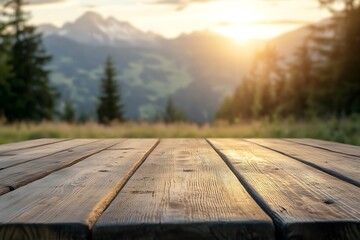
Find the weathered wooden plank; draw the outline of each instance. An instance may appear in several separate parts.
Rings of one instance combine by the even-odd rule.
[[[276,225],[280,239],[333,240],[355,240],[360,239],[360,188],[325,173],[281,154],[246,141],[225,139],[211,139],[209,141],[228,164],[251,194],[273,219]]]
[[[352,145],[337,143],[326,141],[314,139],[286,139],[286,140],[297,143],[327,150],[333,152],[335,152],[353,156],[360,157],[360,146],[356,146]]]
[[[321,170],[348,182],[360,187],[360,159],[356,157],[328,151],[303,145],[282,140],[274,139],[249,139],[247,140],[279,152]]]
[[[95,224],[93,231],[93,240],[110,239],[114,240],[119,239],[273,239],[274,234],[271,220],[261,209],[246,191],[235,176],[221,159],[205,140],[186,140],[182,139],[176,140],[167,139],[161,141],[159,145],[132,177]]]
[[[10,188],[11,187],[1,186],[0,187],[0,195],[2,195],[11,191]]]
[[[26,149],[39,146],[42,146],[55,143],[58,142],[69,140],[70,139],[38,139],[36,140],[30,140],[21,142],[5,144],[0,145],[0,154],[11,151],[17,150]]]
[[[58,239],[64,240],[71,239],[81,240],[90,238],[90,228],[119,190],[156,145],[157,140],[148,139],[146,140],[127,140],[117,144],[115,150],[105,150],[90,157],[68,168],[65,168],[7,194],[0,196],[0,239],[4,240],[33,239],[39,240]]]
[[[82,145],[97,141],[99,141],[95,139],[76,139],[72,140],[55,143],[50,145],[42,146],[26,149],[15,151],[7,152],[3,154],[0,154],[0,170],[1,170],[27,162],[44,157],[49,156],[56,153],[68,150],[68,149],[73,147]]]
[[[0,195],[9,192],[10,189],[14,190],[31,182],[39,179],[46,176],[55,171],[74,164],[90,156],[114,145],[122,141],[124,141],[120,139],[106,139],[98,141],[68,149],[67,151],[63,151],[52,155],[47,157],[40,158],[23,164],[8,168],[0,172]],[[2,187],[4,187],[4,192],[1,191]]]

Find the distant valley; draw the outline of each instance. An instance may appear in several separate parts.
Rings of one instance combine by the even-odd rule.
[[[103,71],[104,61],[108,55],[114,59],[127,119],[145,119],[150,120],[158,113],[163,111],[167,100],[171,96],[176,104],[180,108],[188,115],[189,119],[200,123],[209,122],[218,108],[225,96],[232,93],[251,65],[253,53],[266,42],[256,41],[245,46],[237,45],[234,41],[209,31],[196,32],[182,35],[174,39],[166,39],[159,35],[148,32],[143,32],[126,22],[121,22],[113,18],[105,19],[96,13],[88,12],[72,23],[67,23],[61,28],[57,28],[51,25],[41,25],[38,30],[43,33],[46,50],[53,56],[51,81],[61,94],[60,107],[68,99],[73,101],[78,113],[94,116],[96,110],[100,81]],[[277,46],[281,54],[290,54],[302,41],[308,32],[309,28],[303,28],[273,39],[272,43]]]

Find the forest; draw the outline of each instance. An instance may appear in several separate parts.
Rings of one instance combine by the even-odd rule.
[[[322,0],[321,4],[333,13],[333,17],[320,25],[313,25],[311,33],[290,59],[279,55],[275,48],[269,45],[257,53],[250,71],[243,79],[233,95],[225,99],[216,116],[217,118],[231,121],[255,119],[266,117],[273,118],[293,117],[306,119],[316,117],[328,118],[332,116],[339,118],[343,118],[360,112],[360,6],[359,1],[344,0],[342,10],[334,7],[340,1]]]

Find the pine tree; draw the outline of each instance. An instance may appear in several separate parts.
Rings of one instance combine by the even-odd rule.
[[[243,78],[240,83],[233,96],[226,98],[217,114],[216,118],[226,119],[232,121],[238,118],[245,119],[255,118],[267,116],[272,116],[277,110],[282,98],[284,90],[284,75],[283,70],[280,66],[281,59],[277,53],[276,49],[272,46],[267,46],[262,50],[256,54],[250,73]]]
[[[87,114],[83,112],[81,112],[78,118],[78,122],[82,124],[89,122],[91,119],[91,117]]]
[[[319,90],[316,95],[314,101],[323,114],[334,114],[339,116],[346,115],[356,112],[360,112],[360,87],[359,83],[360,75],[359,69],[360,61],[360,0],[318,0],[322,5],[328,8],[333,15],[332,19],[326,25],[314,27],[314,33],[315,37],[312,38],[316,47],[314,49],[318,55],[323,60],[316,66],[319,77],[316,88]],[[328,35],[331,31],[331,36]]]
[[[101,92],[99,100],[99,105],[97,111],[98,119],[100,123],[107,124],[114,120],[117,120],[121,122],[124,121],[123,105],[122,105],[120,93],[118,85],[116,81],[116,74],[111,57],[108,57],[105,64],[104,75],[101,82]]]
[[[167,103],[166,107],[165,108],[164,121],[167,123],[171,123],[176,121],[176,117],[177,113],[176,108],[171,97],[169,97]]]
[[[49,71],[44,67],[51,61],[51,57],[46,52],[42,45],[42,41],[41,34],[36,33],[36,28],[28,24],[29,14],[24,11],[25,2],[22,0],[6,0],[4,4],[4,14],[9,20],[6,29],[7,36],[11,42],[11,47],[9,65],[11,68],[11,75],[7,80],[8,91],[3,102],[4,114],[7,120],[11,122],[16,121],[39,121],[43,119],[50,119],[54,116],[55,94],[54,89],[50,86],[49,79]]]
[[[7,102],[9,94],[9,84],[8,80],[11,75],[11,68],[9,64],[10,58],[10,47],[11,47],[10,43],[9,38],[6,34],[6,30],[7,24],[2,18],[0,18],[0,104],[0,118],[4,116],[5,107],[5,103]],[[0,12],[1,17],[4,17],[3,16],[4,12]]]
[[[232,121],[235,117],[233,103],[233,96],[227,96],[223,101],[219,109],[215,115],[215,118],[218,119]]]
[[[302,45],[295,51],[294,61],[288,63],[288,78],[285,84],[285,93],[283,101],[283,110],[286,115],[292,115],[300,117],[303,117],[309,112],[311,103],[313,102],[312,98],[314,87],[315,89],[314,83],[316,79],[316,76],[314,76],[313,63],[308,39],[306,39]]]
[[[74,108],[71,100],[67,100],[65,103],[62,119],[67,122],[70,123],[74,123],[76,119],[76,116]]]
[[[171,97],[169,97],[165,108],[165,112],[163,118],[163,119],[165,122],[166,123],[171,123],[183,121],[186,121],[186,116],[182,111],[177,108],[173,101]]]
[[[341,82],[343,91],[340,94],[341,104],[344,110],[347,114],[355,112],[360,113],[360,73],[359,69],[360,63],[360,4],[358,0],[357,8],[355,8],[348,13],[345,21],[346,23],[346,28],[344,36],[344,42],[346,43],[344,49],[344,55],[347,57],[344,59],[339,79],[344,80]]]

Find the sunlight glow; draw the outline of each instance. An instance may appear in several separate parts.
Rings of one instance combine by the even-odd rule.
[[[218,33],[231,38],[237,41],[241,42],[245,42],[256,39],[259,40],[266,39],[270,39],[282,34],[283,33],[295,29],[300,26],[296,25],[288,25],[284,26],[270,25],[253,25],[249,24],[249,25],[238,26],[234,25],[219,27],[214,28],[213,30]]]
[[[242,4],[237,7],[233,6],[223,6],[221,13],[224,13],[217,17],[222,20],[217,26],[210,28],[214,31],[218,33],[231,38],[241,43],[243,43],[255,39],[270,39],[275,37],[287,31],[292,30],[300,26],[296,24],[290,25],[266,24],[262,24],[272,20],[272,11],[270,14],[261,7],[258,2],[242,2]]]

